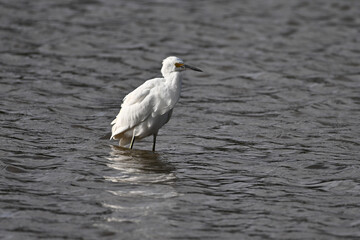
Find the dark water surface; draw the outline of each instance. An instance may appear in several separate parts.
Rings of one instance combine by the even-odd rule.
[[[360,233],[360,1],[321,0],[317,1],[258,0],[252,1],[157,1],[153,2],[105,0],[32,1],[2,0],[0,4],[0,172],[0,239],[290,239],[359,239]],[[122,97],[147,79],[160,76],[161,59],[173,54],[202,69],[205,73],[187,72],[182,97],[175,109],[171,120],[159,133],[156,153],[150,152],[152,137],[135,145],[136,150],[131,151],[113,146],[118,143],[99,138],[109,132],[111,122],[118,112]]]

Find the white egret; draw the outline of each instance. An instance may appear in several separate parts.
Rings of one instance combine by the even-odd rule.
[[[153,134],[153,146],[152,150],[155,151],[156,138],[160,128],[168,122],[172,114],[173,108],[178,101],[180,96],[183,74],[183,70],[190,69],[197,71],[202,72],[200,69],[187,65],[179,58],[172,56],[163,59],[161,71],[163,78],[156,78],[148,80],[126,96],[123,100],[120,111],[116,117],[111,123],[112,127],[112,134],[110,139],[119,140],[119,146],[127,146],[130,142],[130,148],[131,150],[135,142]]]

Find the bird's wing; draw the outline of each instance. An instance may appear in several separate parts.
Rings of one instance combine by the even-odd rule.
[[[172,95],[166,88],[167,87],[156,87],[152,89],[151,94],[154,98],[152,102],[153,103],[152,116],[154,117],[162,115],[166,113],[172,109],[178,100],[173,98],[176,97]]]
[[[153,112],[154,100],[154,95],[150,93],[158,84],[159,86],[159,81],[165,80],[161,78],[156,78],[147,81],[143,84],[127,95],[123,100],[120,111],[116,118],[112,121],[111,125],[113,125],[112,130],[112,134],[111,138],[114,136],[132,128],[147,119]]]

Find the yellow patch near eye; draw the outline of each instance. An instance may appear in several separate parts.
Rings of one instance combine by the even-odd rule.
[[[177,67],[181,67],[185,64],[181,63],[175,63],[175,66]]]

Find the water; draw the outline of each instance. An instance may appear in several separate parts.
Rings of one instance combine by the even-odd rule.
[[[360,235],[359,119],[360,85],[360,1],[284,1],[158,1],[152,2],[103,0],[73,1],[24,1],[2,0],[0,4],[0,118],[1,122],[0,149],[1,160],[0,203],[0,238],[5,239],[340,239],[358,239]],[[115,143],[101,138],[109,132],[111,122],[118,112],[122,98],[146,79],[160,76],[161,60],[169,55],[177,55],[188,63],[203,69],[204,73],[186,72],[182,97],[175,109],[171,120],[159,133],[156,153],[151,152],[152,138],[136,144],[134,151],[118,148]]]

